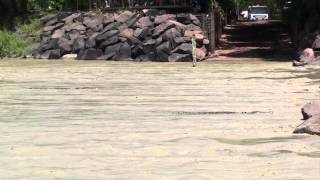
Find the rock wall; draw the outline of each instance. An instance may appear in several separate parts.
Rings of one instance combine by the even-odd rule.
[[[198,18],[191,13],[168,14],[164,11],[154,10],[144,10],[137,12],[128,11],[112,13],[97,13],[93,12],[73,13],[63,13],[45,17],[42,19],[45,24],[41,37],[41,44],[33,53],[34,58],[49,59],[58,59],[67,54],[77,54],[77,59],[84,60],[124,60],[147,61],[192,61],[192,49],[191,38],[195,37],[197,44],[196,54],[198,60],[204,60],[208,54],[207,48],[209,44],[209,40],[205,37],[205,33],[200,27],[200,22]]]

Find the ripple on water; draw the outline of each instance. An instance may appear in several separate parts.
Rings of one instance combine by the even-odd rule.
[[[235,139],[219,138],[215,138],[213,139],[221,143],[233,145],[253,145],[264,144],[269,143],[286,142],[290,141],[291,140],[296,140],[308,138],[305,136],[289,136],[287,137],[280,137],[262,138],[242,139]]]

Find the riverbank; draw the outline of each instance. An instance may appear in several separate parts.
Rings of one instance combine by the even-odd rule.
[[[46,179],[50,178],[125,179],[199,179],[240,180],[244,179],[253,180],[259,179],[278,180],[304,179],[318,180],[319,172],[320,144],[317,136],[291,134],[301,118],[300,109],[305,103],[319,98],[319,70],[315,67],[292,67],[290,62],[243,61],[223,62],[202,62],[194,69],[190,63],[179,63],[88,61],[1,60],[0,65],[0,124],[2,128],[0,143],[0,179],[29,178]]]

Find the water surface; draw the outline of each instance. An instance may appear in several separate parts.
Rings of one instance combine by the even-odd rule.
[[[318,136],[293,135],[292,131],[301,122],[300,107],[311,100],[318,99],[320,94],[319,83],[319,67],[293,68],[290,63],[283,62],[246,61],[240,62],[213,62],[199,63],[197,68],[192,68],[190,63],[142,63],[91,61],[53,61],[25,60],[0,60],[0,179],[150,179],[190,179],[249,180],[253,179],[284,180],[301,179],[316,180],[320,179],[320,141]]]

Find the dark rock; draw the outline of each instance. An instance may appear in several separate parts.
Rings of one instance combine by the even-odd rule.
[[[187,54],[184,54],[174,53],[168,57],[168,61],[171,62],[187,62],[192,60],[191,55]]]
[[[85,44],[85,48],[89,49],[90,48],[95,48],[96,46],[96,42],[95,38],[91,38],[87,39]]]
[[[120,48],[120,49],[113,58],[115,60],[132,60],[131,56],[132,58],[132,54],[131,47],[128,43],[123,43],[121,47]]]
[[[153,35],[154,37],[158,36],[164,32],[165,31],[169,29],[174,27],[175,26],[174,24],[170,22],[166,22],[166,23],[161,24],[154,29]]]
[[[58,23],[58,18],[56,17],[54,18],[49,21],[45,23],[45,26],[52,26]]]
[[[126,24],[128,28],[131,28],[135,23],[136,25],[137,20],[138,22],[139,16],[140,15],[136,14],[134,16],[125,23]]]
[[[100,49],[103,49],[107,47],[108,46],[112,45],[113,44],[117,44],[115,43],[119,42],[119,37],[117,36],[113,36],[109,38],[102,42],[99,46]]]
[[[156,41],[155,45],[158,46],[162,43],[164,39],[162,38],[164,37],[160,36],[156,39]]]
[[[152,39],[150,39],[146,41],[143,43],[143,49],[145,53],[146,54],[147,54],[154,51],[155,49],[156,40]]]
[[[56,31],[52,34],[51,38],[59,38],[64,37],[65,33],[66,32],[62,29],[59,29],[55,30]]]
[[[105,26],[102,32],[100,33],[104,33],[111,30],[118,30],[118,27],[122,24],[118,22],[113,22],[115,23],[110,23],[109,25]]]
[[[189,14],[185,13],[181,13],[177,14],[177,21],[178,21],[184,24],[191,24],[192,22],[190,18]]]
[[[48,26],[44,27],[44,30],[42,31],[46,32],[49,31],[50,32],[55,30],[58,29],[62,28],[64,25],[63,23],[58,23],[58,24],[50,26]]]
[[[109,24],[114,22],[115,20],[115,16],[112,14],[106,14],[104,15],[103,24],[104,26],[109,25]]]
[[[138,20],[136,24],[136,26],[142,29],[150,27],[153,27],[154,25],[150,18],[151,17],[146,16],[148,17],[143,17]]]
[[[130,44],[137,46],[143,46],[143,42],[142,42],[138,39],[136,37],[132,36],[133,37],[128,37],[128,42],[129,40]]]
[[[171,45],[169,41],[165,42],[160,45],[156,48],[157,53],[160,52],[165,52],[163,53],[170,54],[171,52]]]
[[[306,120],[312,117],[313,115],[320,114],[320,100],[316,101],[306,104],[302,109],[303,120]]]
[[[67,54],[71,52],[72,52],[72,42],[69,40],[64,38],[60,38],[58,41],[58,46],[61,51],[62,56],[63,54]]]
[[[313,49],[309,48],[308,48],[304,50],[301,54],[298,60],[295,60],[293,63],[294,66],[303,66],[311,63],[316,60],[315,55]]]
[[[305,121],[294,130],[294,133],[305,133],[313,135],[319,135],[320,137],[320,100],[318,100],[313,102],[312,102],[305,105],[302,109],[302,114]]]
[[[80,17],[81,13],[75,13],[61,20],[63,21],[67,24],[72,23],[74,20],[75,19],[79,17]]]
[[[79,37],[80,38],[75,39],[73,45],[73,52],[78,53],[79,51],[84,49],[85,47],[85,40],[83,38]]]
[[[45,24],[50,21],[54,19],[57,19],[57,15],[53,14],[54,15],[49,15],[45,16],[40,19],[41,21],[41,23],[42,21],[44,25]]]
[[[162,36],[164,40],[172,42],[174,42],[174,39],[177,37],[181,37],[182,35],[182,33],[175,28],[171,28],[171,29],[166,30],[163,34]]]
[[[121,31],[120,32],[119,36],[127,38],[133,37],[134,31],[133,29],[128,28],[126,29],[125,29]]]
[[[179,45],[183,43],[191,43],[191,38],[189,37],[176,37],[175,39],[174,37],[174,42],[178,45]]]
[[[82,23],[76,22],[74,23],[66,24],[64,27],[65,30],[68,31],[76,30],[79,31],[85,31],[86,29],[86,28]]]
[[[113,36],[117,36],[119,34],[119,30],[110,30],[112,31],[108,31],[104,33],[100,34],[96,36],[96,41],[99,43],[108,39]]]
[[[143,10],[142,10],[145,15],[148,16],[157,16],[161,14],[161,13],[162,12],[157,9],[145,9]]]
[[[320,35],[317,35],[312,45],[313,50],[314,49],[318,49],[319,51],[320,47]]]
[[[189,14],[190,19],[194,25],[199,26],[201,25],[201,23],[199,19],[194,15],[193,14]]]
[[[77,58],[79,60],[95,60],[99,57],[103,55],[103,52],[99,49],[95,49],[91,48],[89,49],[84,49],[79,52]]]
[[[43,52],[49,50],[54,49],[58,49],[58,40],[60,39],[51,39],[45,42],[40,45],[39,51]]]
[[[170,42],[166,41],[168,42],[165,42],[160,45],[156,48],[156,60],[162,62],[167,62],[168,60],[169,55],[171,52],[171,46]]]
[[[190,24],[185,26],[185,30],[194,31],[199,31],[202,29],[200,27],[193,24]]]
[[[145,39],[146,36],[147,38],[148,34],[150,34],[150,29],[143,29],[137,28],[134,32],[134,37],[141,39]]]
[[[169,54],[162,51],[157,51],[156,54],[156,61],[161,62],[168,62]]]
[[[112,45],[105,48],[104,55],[105,59],[108,60],[112,59],[116,54],[116,53],[120,51],[120,47],[122,46],[122,43],[118,43],[113,45]]]
[[[69,39],[73,41],[78,38],[80,37],[80,35],[79,31],[75,30],[73,30],[69,32],[68,35]]]
[[[143,49],[144,51],[143,46],[137,45],[133,47],[132,50],[132,55],[134,58],[140,56],[144,54],[144,53]]]
[[[192,45],[189,43],[184,43],[182,44],[177,47],[172,51],[173,53],[184,54],[192,54]]]
[[[153,53],[149,53],[147,54],[141,55],[136,58],[135,57],[135,61],[142,62],[152,61],[156,61],[156,55]]]
[[[121,23],[125,23],[136,15],[137,14],[130,11],[126,11],[122,13],[114,19],[117,19],[115,20]]]
[[[83,20],[83,24],[87,27],[93,29],[99,26],[101,26],[102,29],[103,27],[103,16],[95,16],[93,17],[84,17]]]
[[[305,133],[313,135],[317,135],[320,136],[320,114],[319,114],[312,116],[312,117],[305,121],[294,130],[294,133]]]
[[[175,15],[171,14],[163,14],[165,15],[156,16],[155,21],[154,19],[155,24],[161,24],[167,22],[169,20],[173,20],[177,17]]]
[[[41,56],[41,59],[58,59],[62,56],[61,53],[60,49],[55,49],[53,50],[48,50],[44,52]]]

